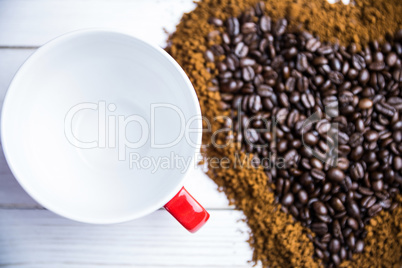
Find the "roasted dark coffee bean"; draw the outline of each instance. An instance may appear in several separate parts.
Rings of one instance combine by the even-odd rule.
[[[331,71],[328,75],[329,78],[331,82],[333,82],[335,84],[339,85],[343,83],[344,79],[343,75],[342,74],[342,73],[335,71]]]
[[[384,200],[380,201],[379,205],[380,204],[382,208],[387,209],[391,208],[392,205],[392,201],[389,199]]]
[[[247,81],[252,81],[254,78],[255,74],[253,68],[251,66],[247,66],[242,69],[242,76],[244,80],[244,81],[249,82]]]
[[[262,104],[261,99],[259,95],[252,95],[249,99],[249,109],[251,113],[255,114],[259,112],[262,108]]]
[[[350,158],[354,161],[356,161],[360,160],[363,155],[364,151],[363,147],[360,145],[357,146],[352,150],[350,154]]]
[[[287,49],[285,53],[285,55],[284,53],[286,59],[289,60],[295,57],[296,56],[297,56],[298,51],[296,47],[292,47],[288,49]]]
[[[377,141],[379,136],[377,131],[372,130],[368,130],[370,131],[367,131],[364,135],[366,141],[370,142]]]
[[[328,225],[325,223],[322,222],[318,223],[312,223],[311,226],[311,230],[318,235],[323,235],[327,233],[328,231]]]
[[[382,61],[378,61],[380,62],[374,62],[372,63],[367,67],[371,70],[376,71],[380,71],[384,69],[385,67],[385,63]]]
[[[329,212],[328,211],[326,207],[322,202],[318,201],[317,201],[312,204],[313,206],[314,211],[318,214],[321,215],[325,215]]]
[[[288,97],[286,94],[287,93],[282,92],[279,96],[279,103],[284,107],[289,107],[290,105]]]
[[[379,102],[374,105],[374,106],[377,111],[382,114],[389,117],[395,116],[394,115],[396,111],[394,107],[386,103],[382,102]]]
[[[306,49],[311,52],[315,52],[321,45],[321,42],[315,38],[311,38],[307,41],[306,45]]]
[[[369,196],[374,194],[374,192],[369,189],[369,188],[361,186],[358,187],[358,192],[364,195]]]
[[[306,204],[308,201],[308,195],[306,191],[302,190],[298,192],[298,199],[301,204]]]
[[[239,58],[243,58],[247,56],[249,50],[248,46],[244,43],[243,42],[239,42],[236,46],[234,51],[235,55],[239,57]]]
[[[244,23],[241,27],[241,30],[242,34],[246,35],[251,33],[255,33],[257,30],[257,25],[253,22],[248,22]]]
[[[318,140],[319,140],[318,137],[311,132],[310,132],[303,134],[303,142],[309,145],[313,145],[317,144]]]
[[[259,26],[260,24],[260,29],[264,32],[270,32],[271,30],[271,18],[267,16],[262,16],[260,19]]]
[[[282,204],[286,206],[290,206],[292,203],[293,205],[294,197],[292,193],[287,193],[287,195],[286,193],[282,199]]]
[[[287,20],[285,19],[279,19],[275,24],[274,30],[274,34],[277,36],[283,35],[285,32],[287,25]]]
[[[370,99],[366,98],[362,99],[359,102],[359,108],[362,109],[368,109],[372,108],[373,104],[373,103]]]
[[[349,248],[353,250],[355,248],[356,244],[356,239],[353,233],[351,233],[347,236],[346,241],[346,242]]]
[[[351,166],[351,171],[350,171],[352,179],[356,180],[361,179],[362,179],[364,175],[364,171],[363,166],[359,163],[358,162]]]
[[[312,108],[315,104],[314,96],[312,94],[308,93],[304,93],[301,95],[301,99],[303,104],[306,108]]]
[[[223,21],[221,19],[213,17],[214,18],[211,18],[207,21],[210,23],[218,27],[224,26],[223,25]]]
[[[338,183],[344,180],[345,176],[345,174],[338,168],[332,168],[328,170],[327,175],[327,176],[331,181],[338,182]]]
[[[250,58],[242,58],[240,61],[240,66],[243,67],[248,66],[252,66],[256,64],[256,61],[254,59]]]
[[[354,200],[348,200],[346,203],[346,208],[349,215],[356,218],[360,218],[359,206],[357,204]]]
[[[359,225],[357,221],[354,218],[350,217],[349,217],[347,221],[348,226],[353,230],[356,231],[359,229]]]
[[[234,36],[238,35],[240,32],[240,25],[238,19],[234,17],[232,17],[228,19],[227,22],[228,31],[229,35]]]
[[[335,197],[333,197],[330,202],[331,202],[331,204],[332,208],[336,210],[337,211],[344,211],[345,209],[345,208],[342,202],[339,198]]]
[[[259,136],[255,129],[250,128],[246,130],[245,131],[245,137],[246,141],[248,141],[250,143],[254,143],[258,141],[259,140]]]
[[[335,238],[331,240],[329,244],[329,251],[334,254],[339,252],[340,248],[341,248],[341,244],[339,240]],[[336,264],[339,265],[339,264],[340,263]]]
[[[363,240],[359,240],[356,242],[355,251],[356,253],[360,253],[363,252],[364,247],[364,243]]]
[[[395,65],[398,59],[397,55],[395,54],[397,53],[392,52],[388,54],[386,58],[386,64],[390,66],[391,67]]]
[[[214,55],[212,51],[210,50],[206,50],[205,55],[206,59],[211,62],[214,62]]]
[[[311,176],[317,180],[320,180],[321,181],[325,179],[325,173],[323,171],[316,168],[313,168],[311,171]]]
[[[365,61],[363,57],[357,54],[355,54],[352,56],[352,60],[353,66],[354,68],[360,71],[361,70],[366,67],[366,65]]]

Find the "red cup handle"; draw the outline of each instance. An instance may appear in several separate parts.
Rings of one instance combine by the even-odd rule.
[[[190,195],[184,187],[163,207],[178,221],[178,222],[190,232],[194,233],[202,227],[206,223],[210,216],[208,212]]]

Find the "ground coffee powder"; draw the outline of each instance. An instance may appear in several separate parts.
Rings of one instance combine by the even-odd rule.
[[[311,267],[318,266],[318,262],[312,259],[314,248],[310,240],[314,234],[296,222],[286,213],[280,211],[274,201],[274,194],[269,190],[275,188],[268,181],[262,169],[244,168],[233,166],[229,169],[210,168],[209,174],[226,193],[230,201],[245,212],[247,220],[252,232],[250,242],[254,249],[253,260],[262,262],[264,266],[277,267]],[[204,116],[212,119],[219,115],[228,114],[222,111],[221,96],[211,82],[218,72],[214,63],[205,61],[205,51],[214,44],[222,41],[214,37],[214,29],[209,22],[212,17],[224,20],[231,15],[237,15],[251,6],[255,1],[221,1],[217,3],[210,1],[204,1],[199,3],[195,11],[185,15],[176,32],[170,38],[168,50],[182,66],[190,77],[197,91]],[[315,17],[306,15],[304,22],[302,14],[311,14],[308,8],[296,9],[309,3],[300,1],[296,3],[288,1],[269,1],[267,6],[269,14],[274,18],[285,16],[296,18],[290,20],[290,25],[301,26],[314,32],[324,39],[328,40],[335,36],[343,43],[351,41],[351,35],[347,38],[339,34],[342,27],[350,27],[348,17],[356,19],[352,30],[359,27],[365,28],[369,33],[370,29],[365,18],[359,18],[358,11],[355,7],[348,7],[344,13],[336,11],[339,5],[330,6],[319,1],[309,1],[310,4],[325,5],[319,9],[321,17],[326,19],[338,16],[337,20],[332,20],[333,26],[340,29],[334,32],[330,31],[326,34],[324,30],[330,28],[330,26],[320,30],[320,23],[314,26],[310,21]],[[397,250],[401,248],[400,240],[401,229],[400,210],[394,210],[393,214],[382,213],[374,219],[381,219],[370,223],[378,222],[385,217],[390,220],[393,227],[382,225],[368,227],[368,240],[364,255],[375,256],[365,263],[371,267],[379,264],[398,263],[401,257]],[[245,159],[246,155],[234,147],[220,149],[210,145],[206,150],[207,156],[221,158],[225,156],[231,158],[232,162]],[[359,44],[365,44],[369,38],[376,37],[381,38],[380,34],[385,34],[387,29],[394,30],[390,25],[378,23],[378,27],[383,27],[377,36],[366,36],[364,30],[355,31],[352,38]],[[398,10],[399,1],[391,2],[381,1],[380,8],[371,13],[380,17],[382,8],[389,4],[393,5],[392,10]],[[396,248],[396,254],[392,254],[392,250],[381,252],[374,252],[385,241],[389,248]],[[211,133],[224,127],[224,120],[214,122]],[[218,144],[226,142],[227,132],[215,137]],[[359,10],[372,7],[368,1],[360,1]],[[211,135],[207,133],[203,138],[204,144],[210,144]],[[398,17],[392,20],[398,26]],[[397,239],[388,239],[389,234]],[[338,13],[331,17],[330,12]],[[238,153],[238,159],[233,158]]]

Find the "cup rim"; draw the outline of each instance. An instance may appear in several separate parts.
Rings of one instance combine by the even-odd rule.
[[[194,165],[190,165],[188,169],[184,172],[180,180],[170,193],[166,195],[153,205],[141,210],[140,212],[128,213],[130,215],[105,219],[105,218],[100,219],[91,217],[80,217],[64,211],[62,207],[49,203],[48,200],[41,197],[40,193],[32,189],[26,182],[28,178],[22,175],[20,171],[21,167],[10,155],[7,139],[5,118],[9,116],[8,108],[11,104],[9,100],[9,96],[19,89],[15,85],[23,73],[25,69],[29,68],[34,63],[36,59],[40,57],[50,49],[59,45],[77,36],[96,33],[117,34],[133,39],[137,42],[141,43],[156,51],[161,56],[168,60],[169,62],[176,70],[190,92],[191,98],[194,105],[197,116],[202,116],[200,107],[197,95],[193,86],[187,75],[177,62],[163,49],[157,45],[151,43],[130,34],[123,32],[114,30],[99,28],[91,28],[89,29],[82,29],[68,32],[52,39],[41,46],[31,55],[30,55],[18,69],[8,87],[3,103],[1,114],[0,137],[2,149],[7,163],[13,175],[22,187],[34,200],[47,209],[61,216],[80,222],[95,224],[109,224],[126,222],[149,214],[157,210],[162,207],[178,193],[183,186],[185,180],[194,169]],[[192,161],[195,161],[195,155],[200,151],[202,135],[202,131],[197,131],[197,146],[193,148]],[[202,121],[197,121],[197,129],[202,129]]]

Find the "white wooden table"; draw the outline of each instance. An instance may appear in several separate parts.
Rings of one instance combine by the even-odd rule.
[[[159,210],[143,218],[119,225],[88,225],[66,219],[46,210],[28,196],[19,185],[9,170],[0,145],[0,267],[53,267],[245,267],[249,267],[252,253],[247,242],[249,230],[244,222],[240,221],[243,217],[242,213],[229,207],[225,196],[217,191],[216,185],[198,169],[187,182],[186,187],[209,211],[211,215],[209,222],[196,234],[191,234],[182,228],[165,210]],[[9,83],[19,67],[39,46],[63,33],[79,29],[97,27],[114,29],[132,34],[164,47],[167,35],[164,31],[172,32],[184,12],[190,12],[196,5],[190,0],[110,0],[0,0],[0,110]]]

